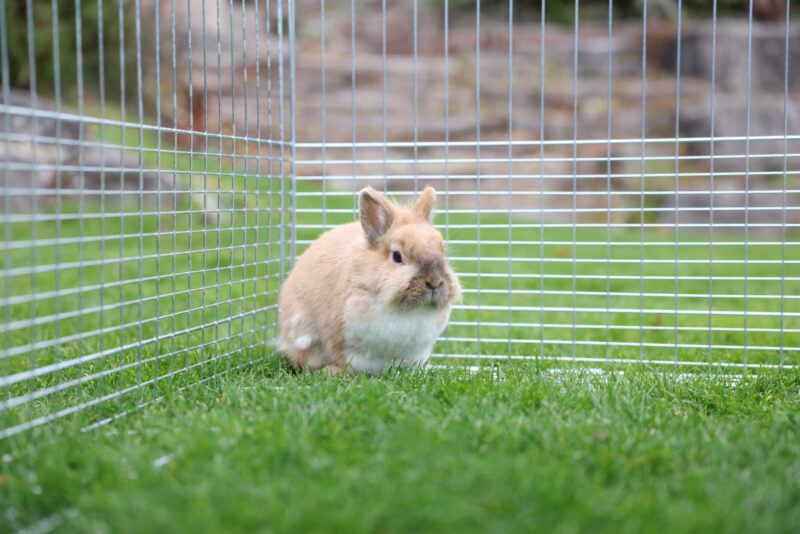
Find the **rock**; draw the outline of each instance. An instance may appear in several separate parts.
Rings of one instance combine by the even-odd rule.
[[[754,22],[751,43],[751,91],[774,91],[783,92],[785,79],[786,29],[784,22]],[[714,70],[717,91],[735,93],[745,91],[747,83],[748,20],[744,19],[718,19],[716,30],[716,62]],[[710,20],[699,23],[683,25],[681,39],[681,75],[710,81],[712,72],[712,45],[713,27]],[[676,67],[677,36],[674,29],[668,37],[661,31],[659,39],[665,39],[664,43],[649,43],[648,59],[657,63],[662,70],[674,72]],[[800,64],[800,24],[794,23],[789,27],[789,66]],[[789,68],[789,92],[800,92],[800,71],[795,68]]]
[[[57,193],[63,199],[81,197],[96,200],[101,192],[106,198],[118,196],[120,191],[143,191],[142,201],[155,202],[158,189],[168,194],[175,190],[171,175],[142,167],[134,149],[122,150],[115,147],[103,147],[83,129],[84,142],[81,146],[81,123],[65,110],[65,117],[55,116],[55,104],[39,96],[36,108],[45,117],[37,117],[32,112],[0,113],[0,126],[8,119],[12,135],[7,143],[0,143],[0,157],[9,162],[4,185],[11,188],[9,203],[14,210],[31,211],[36,197],[38,208],[52,205]],[[31,110],[31,101],[28,92],[11,90],[9,104]],[[162,204],[172,206],[171,196],[162,198]],[[53,194],[42,194],[51,189]],[[129,199],[137,195],[124,195]]]
[[[744,137],[746,133],[746,100],[744,95],[719,94],[715,99],[714,138],[735,137]],[[750,121],[750,136],[782,136],[784,121],[784,103],[782,98],[751,98]],[[749,172],[764,172],[782,170],[784,162],[784,140],[780,138],[765,140],[751,140],[749,148],[750,159]],[[683,107],[680,114],[680,135],[686,137],[705,137],[710,135],[711,121],[711,109],[707,102]],[[746,144],[744,140],[717,140],[714,147],[715,156],[739,156],[715,159],[714,170],[745,173]],[[788,133],[794,132],[800,124],[800,106],[789,99],[787,111]],[[688,142],[690,153],[696,155],[710,155],[710,147],[707,141]],[[787,158],[787,167],[789,171],[798,169],[796,158]],[[796,151],[799,143],[795,140],[789,140],[786,147],[790,153]],[[708,159],[705,163],[707,169],[710,165]]]

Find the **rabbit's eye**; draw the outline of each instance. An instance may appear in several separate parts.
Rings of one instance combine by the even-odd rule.
[[[402,254],[398,251],[393,251],[392,254],[392,260],[393,262],[398,264],[402,264],[403,262]]]

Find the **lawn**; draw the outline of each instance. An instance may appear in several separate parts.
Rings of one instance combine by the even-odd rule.
[[[42,211],[34,224],[24,213],[4,219],[3,294],[1,429],[13,435],[0,440],[0,530],[132,531],[494,531],[796,531],[800,521],[799,371],[754,369],[742,379],[705,363],[796,364],[800,335],[800,283],[792,269],[800,257],[795,234],[784,250],[773,237],[750,236],[746,253],[742,234],[709,235],[651,229],[579,227],[513,217],[509,248],[509,217],[500,213],[475,214],[462,207],[436,217],[466,292],[435,352],[434,370],[349,379],[292,374],[275,352],[278,291],[289,266],[289,185],[242,158],[152,152],[158,140],[144,131],[145,164],[175,170],[179,187],[192,193],[140,205],[136,192],[121,211],[107,197],[104,211],[94,198],[80,203],[67,199]],[[316,183],[297,182],[298,253],[327,226],[353,220],[353,196],[339,191],[323,198]],[[643,366],[624,363],[636,359],[677,360],[701,366]],[[579,365],[586,358],[617,361],[598,376]],[[713,322],[709,324],[709,273],[713,276]],[[475,375],[453,364],[481,364]],[[120,133],[108,128],[107,140],[119,143]],[[784,284],[778,257],[788,259]],[[125,142],[135,148],[139,136],[128,135]]]
[[[499,375],[442,369],[423,374],[408,372],[373,378],[329,378],[288,373],[278,360],[184,391],[98,431],[73,433],[4,456],[0,468],[0,531],[56,526],[64,532],[481,532],[796,532],[800,521],[800,376],[796,371],[768,372],[734,383],[709,375],[685,377],[641,367],[627,368],[623,375],[556,372],[530,363],[503,367]]]

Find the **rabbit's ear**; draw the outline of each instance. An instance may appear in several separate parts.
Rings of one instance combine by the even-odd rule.
[[[432,224],[436,197],[436,190],[429,186],[423,190],[413,207],[412,210],[414,214]]]
[[[370,187],[363,188],[359,195],[359,201],[360,221],[363,229],[370,244],[375,245],[390,227],[394,218],[394,213],[393,208],[385,197]]]

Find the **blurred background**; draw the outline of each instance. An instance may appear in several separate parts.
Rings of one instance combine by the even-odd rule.
[[[455,202],[473,206],[475,185],[468,177],[481,173],[481,191],[507,191],[507,173],[529,177],[514,181],[515,190],[566,192],[547,199],[550,206],[565,209],[547,218],[571,218],[573,174],[577,176],[577,208],[606,207],[605,197],[580,192],[604,190],[610,174],[613,195],[614,217],[623,221],[631,216],[623,208],[638,206],[641,174],[651,190],[672,189],[679,170],[684,222],[708,223],[709,190],[710,144],[701,138],[714,134],[716,206],[744,207],[744,179],[748,173],[752,223],[778,222],[781,194],[784,163],[789,191],[797,190],[800,69],[783,67],[800,64],[800,23],[786,23],[786,3],[779,0],[753,0],[752,62],[748,84],[748,1],[719,0],[713,25],[713,2],[665,0],[586,1],[576,2],[551,0],[543,8],[539,2],[517,1],[513,13],[513,93],[509,115],[509,3],[490,0],[481,3],[480,34],[476,32],[476,3],[460,0],[411,3],[407,1],[296,1],[295,132],[289,117],[288,7],[274,2],[187,0],[101,0],[81,3],[77,14],[75,2],[34,2],[32,21],[25,2],[7,2],[7,95],[11,105],[62,110],[138,122],[178,129],[161,136],[162,147],[174,146],[190,154],[223,153],[233,166],[244,163],[235,154],[265,154],[274,147],[247,142],[223,149],[203,132],[255,139],[295,138],[299,143],[444,141],[537,141],[542,138],[559,144],[514,146],[510,170],[508,146],[483,147],[475,163],[475,147],[450,150],[447,169]],[[407,190],[418,176],[443,189],[442,146],[358,147],[358,152],[308,147],[298,153],[297,175],[343,191],[369,183]],[[63,201],[71,191],[99,189],[99,145],[84,144],[80,155],[72,139],[102,135],[76,121],[60,120]],[[143,189],[192,191],[195,173],[158,173],[155,158],[144,157]],[[104,153],[103,158],[122,158],[121,173],[105,172],[105,189],[139,189],[138,151]],[[55,189],[54,144],[39,144],[36,186]],[[7,157],[23,166],[9,177],[19,187],[27,187],[30,176],[23,163],[33,158],[30,142],[7,145]],[[745,211],[733,209],[718,213],[716,224],[743,224]],[[675,196],[649,195],[648,208],[675,207]],[[12,116],[10,129],[17,133],[33,127],[29,118]],[[674,209],[649,213],[650,222],[673,222]],[[56,121],[37,120],[38,135],[55,135]],[[765,140],[723,140],[746,135],[748,94],[751,136],[774,136]],[[16,194],[13,209],[31,210],[31,196]],[[78,179],[68,165],[80,156],[87,170]],[[482,207],[506,206],[505,197],[488,195]],[[515,206],[539,205],[535,196],[514,198]],[[578,219],[605,219],[605,213],[581,211]],[[640,139],[670,139],[678,136],[686,140],[642,144]],[[676,81],[678,41],[681,49],[680,84]],[[788,205],[798,206],[799,194],[789,193]],[[40,210],[54,199],[39,194]],[[800,211],[789,211],[790,221],[799,222]],[[716,34],[716,58],[712,62],[712,36]],[[572,139],[599,141],[573,146]],[[207,199],[195,206],[214,210]],[[137,12],[142,21],[139,35],[135,28]],[[476,112],[479,73],[480,115]]]

